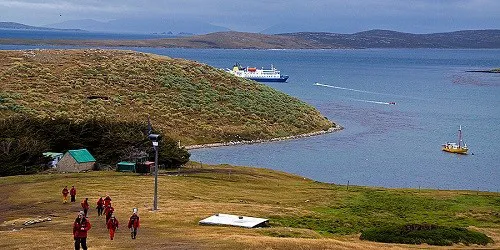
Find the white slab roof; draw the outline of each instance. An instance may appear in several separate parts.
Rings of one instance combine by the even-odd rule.
[[[226,214],[216,214],[212,216],[211,216],[200,221],[199,222],[200,224],[215,225],[228,225],[241,227],[252,228],[259,226],[261,226],[265,223],[269,221],[268,219],[251,217]]]

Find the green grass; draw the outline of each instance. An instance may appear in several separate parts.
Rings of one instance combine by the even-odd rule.
[[[367,228],[377,227],[395,224],[399,225],[406,224],[416,224],[427,223],[453,227],[481,226],[486,227],[498,227],[500,223],[500,198],[498,194],[484,195],[474,195],[466,193],[447,197],[436,197],[433,191],[424,191],[420,192],[410,191],[395,191],[364,189],[366,190],[354,192],[350,198],[324,206],[313,207],[311,215],[297,217],[279,216],[273,217],[275,225],[312,229],[323,234],[350,234],[359,232]]]

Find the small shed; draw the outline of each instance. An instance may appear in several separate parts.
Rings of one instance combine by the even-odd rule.
[[[93,169],[96,160],[90,153],[87,149],[80,149],[76,150],[70,150],[66,153],[64,155],[60,161],[58,162],[56,167],[58,171],[63,172],[79,172]]]
[[[149,161],[144,161],[146,162],[138,163],[137,164],[136,171],[139,173],[150,173],[154,172],[154,164],[156,163]]]
[[[198,222],[201,224],[212,225],[226,225],[242,227],[248,228],[263,227],[267,226],[269,220],[268,219],[252,217],[232,215],[228,214],[215,214]]]
[[[117,162],[116,169],[117,171],[122,172],[136,172],[136,163],[134,162],[129,162],[123,161],[118,163]]]

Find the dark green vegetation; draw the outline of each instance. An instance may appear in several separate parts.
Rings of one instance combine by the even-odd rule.
[[[15,126],[14,130],[6,129],[0,130],[1,151],[2,159],[10,159],[22,165],[39,162],[33,154],[42,150],[53,151],[65,151],[79,146],[86,147],[104,163],[111,163],[121,155],[117,151],[127,151],[131,146],[139,147],[145,138],[143,134],[149,115],[154,129],[168,139],[184,145],[273,138],[326,130],[335,125],[320,114],[314,107],[262,84],[232,76],[221,70],[196,62],[128,51],[104,50],[33,50],[29,51],[0,51],[0,121],[5,120],[3,127]],[[169,154],[173,156],[164,161],[171,161],[177,157],[185,161],[184,153],[172,146]],[[29,157],[23,154],[25,147],[33,143],[33,150]],[[118,144],[111,144],[107,139],[114,139]],[[62,144],[60,138],[70,138]],[[55,126],[57,131],[49,131]]]
[[[467,245],[475,244],[480,245],[486,245],[489,243],[493,243],[493,240],[484,234],[479,232],[471,231],[464,228],[448,227],[425,224],[408,224],[410,225],[396,226],[389,226],[378,228],[374,228],[368,229],[362,232],[360,239],[388,243],[419,244],[426,243],[430,245],[450,246],[452,245],[461,243]]]
[[[270,35],[255,33],[233,32],[219,32],[202,35],[198,35],[187,37],[140,40],[41,40],[15,39],[0,39],[0,44],[43,44],[97,46],[125,46],[158,47],[207,48],[254,49],[328,49],[351,48],[500,48],[500,30],[468,30],[442,33],[422,34],[415,34],[384,30],[372,30],[350,34],[344,34],[320,32],[305,32]]]
[[[498,227],[500,223],[500,196],[482,196],[465,194],[457,196],[443,197],[431,196],[426,192],[409,191],[389,192],[385,190],[356,189],[353,196],[349,199],[345,199],[322,206],[315,207],[312,213],[305,216],[281,217],[283,216],[272,217],[275,225],[312,229],[326,235],[331,234],[353,234],[369,228],[376,228],[391,225],[420,224],[426,223],[449,227],[465,227],[469,226]]]
[[[76,122],[65,118],[46,119],[41,118],[14,116],[0,121],[0,130],[2,134],[0,141],[0,176],[34,173],[45,168],[45,164],[50,160],[42,158],[42,153],[47,151],[58,152],[65,152],[70,149],[87,148],[92,154],[100,165],[113,165],[117,162],[125,160],[133,161],[140,152],[145,152],[154,157],[154,152],[147,136],[145,123],[135,122],[117,122],[104,119],[98,120],[94,119]],[[179,148],[177,142],[168,137],[162,139],[159,154],[159,162],[169,167],[175,167],[186,163],[189,159],[189,154],[184,148]]]

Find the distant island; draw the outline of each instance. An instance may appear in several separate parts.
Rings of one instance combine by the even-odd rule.
[[[495,68],[497,69],[483,70],[470,70],[466,72],[472,72],[487,73],[500,73],[500,68]]]
[[[372,30],[350,34],[345,34],[321,32],[307,32],[287,33],[270,35],[266,34],[229,31],[217,32],[201,35],[196,35],[185,33],[180,37],[171,37],[154,39],[132,40],[79,40],[57,39],[50,40],[46,39],[22,39],[4,38],[0,39],[0,44],[27,45],[64,45],[87,46],[110,46],[114,47],[123,46],[147,47],[182,48],[208,48],[231,49],[353,49],[376,48],[444,48],[491,49],[500,48],[500,29],[490,29],[488,30],[467,30],[441,33],[423,34],[406,33],[388,30]],[[0,29],[18,29],[55,30],[51,28],[42,28],[13,23],[0,22]]]
[[[0,22],[0,31],[1,29],[20,30],[30,30],[49,31],[80,31],[85,32],[84,30],[78,29],[63,29],[51,28],[34,26],[26,25],[18,23],[12,22]]]

